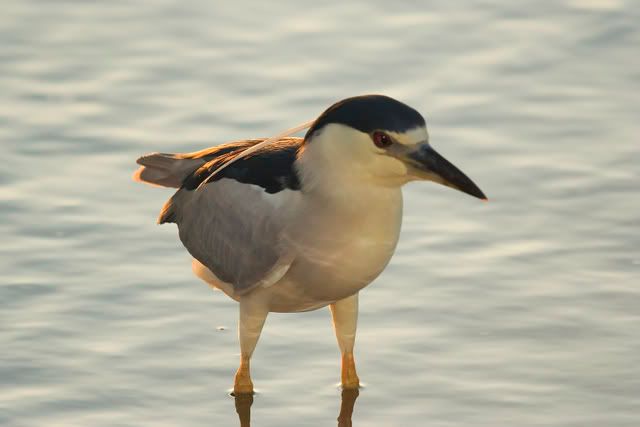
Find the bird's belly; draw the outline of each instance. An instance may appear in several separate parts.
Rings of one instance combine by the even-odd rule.
[[[251,293],[252,297],[265,303],[271,312],[297,312],[315,310],[352,295],[371,283],[384,269],[393,255],[397,241],[397,233],[392,234],[388,240],[382,241],[377,235],[375,239],[367,238],[354,238],[337,246],[335,240],[330,248],[317,246],[296,258],[283,278],[271,286],[255,288]],[[238,296],[234,294],[233,287],[222,282],[205,267],[194,259],[194,273],[239,302]]]
[[[399,236],[402,217],[402,196],[399,190],[374,189],[376,191],[355,193],[350,199],[348,207],[320,203],[307,205],[303,215],[304,221],[300,221],[287,237],[287,246],[295,251],[295,258],[288,272],[279,282],[271,286],[270,310],[283,312],[312,310],[353,295],[373,281],[384,269],[393,255]]]
[[[339,233],[340,238],[335,237],[335,233],[314,238],[312,242],[306,242],[283,279],[272,286],[271,310],[281,312],[313,310],[354,294],[372,282],[384,269],[393,255],[398,239],[400,228],[400,221],[391,221],[387,218],[383,226],[377,227],[350,228],[350,233]]]
[[[393,248],[386,247],[376,250],[340,251],[320,261],[307,259],[297,260],[282,280],[267,289],[271,295],[270,311],[279,312],[307,311],[322,307],[352,295],[356,293],[369,284],[381,273],[393,254]]]
[[[377,190],[373,193],[357,194],[351,200],[348,209],[330,204],[312,203],[301,207],[299,215],[302,220],[293,220],[284,239],[283,245],[294,254],[293,261],[285,275],[277,282],[269,286],[255,288],[248,296],[267,305],[269,310],[275,312],[296,312],[316,309],[353,295],[373,281],[385,268],[392,256],[398,241],[402,217],[402,196],[399,190]],[[230,285],[228,290],[220,288],[233,298],[238,299]]]

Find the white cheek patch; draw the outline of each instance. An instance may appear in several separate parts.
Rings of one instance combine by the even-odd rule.
[[[399,179],[399,183],[404,183],[408,174],[407,166],[403,161],[391,156],[383,155],[377,157],[371,168],[372,175],[378,178],[383,182],[387,182],[391,184],[397,184]]]

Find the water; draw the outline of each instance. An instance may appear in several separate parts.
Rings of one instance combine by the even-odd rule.
[[[155,216],[170,192],[130,182],[136,156],[151,151],[191,151],[236,138],[266,136],[311,118],[338,98],[377,91],[402,99],[426,115],[434,146],[473,178],[492,200],[487,204],[432,184],[418,183],[407,186],[404,224],[398,251],[386,271],[363,294],[356,352],[360,377],[366,384],[354,404],[354,426],[635,426],[640,418],[640,290],[639,177],[640,7],[633,1],[579,0],[551,2],[412,2],[288,2],[235,5],[228,2],[168,1],[108,2],[4,0],[0,17],[0,138],[3,165],[0,169],[0,424],[8,426],[239,426],[235,403],[227,394],[237,362],[236,304],[196,280],[173,226],[155,226]],[[312,313],[270,316],[254,357],[253,374],[259,392],[250,410],[253,426],[334,426],[340,410],[339,357],[326,308]],[[347,418],[353,398],[346,397],[343,415]],[[247,402],[237,402],[240,414],[246,418]]]

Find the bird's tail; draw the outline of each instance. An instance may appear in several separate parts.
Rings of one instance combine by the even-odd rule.
[[[137,163],[142,166],[133,174],[133,181],[142,182],[153,185],[167,187],[180,188],[185,178],[205,162],[201,159],[195,159],[185,158],[179,155],[164,153],[151,153],[138,158]]]

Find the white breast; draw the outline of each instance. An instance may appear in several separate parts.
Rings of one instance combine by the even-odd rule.
[[[398,240],[402,218],[402,195],[400,189],[374,188],[369,191],[360,191],[345,205],[337,205],[326,200],[309,198],[301,210],[301,214],[291,226],[285,242],[295,248],[296,255],[295,260],[284,278],[270,288],[272,311],[301,311],[320,307],[354,294],[374,280],[383,270],[393,255]]]
[[[362,190],[354,193],[347,204],[314,197],[305,197],[298,192],[289,198],[289,212],[298,212],[294,217],[290,217],[285,238],[282,243],[295,252],[295,259],[282,279],[270,286],[257,288],[252,291],[252,297],[262,301],[269,306],[270,311],[281,312],[292,312],[316,309],[354,294],[372,282],[383,270],[393,255],[398,240],[402,218],[402,195],[400,189],[374,188],[370,191]],[[194,259],[194,271],[199,277],[223,291],[232,298],[238,300],[232,286],[221,281],[206,267]]]

